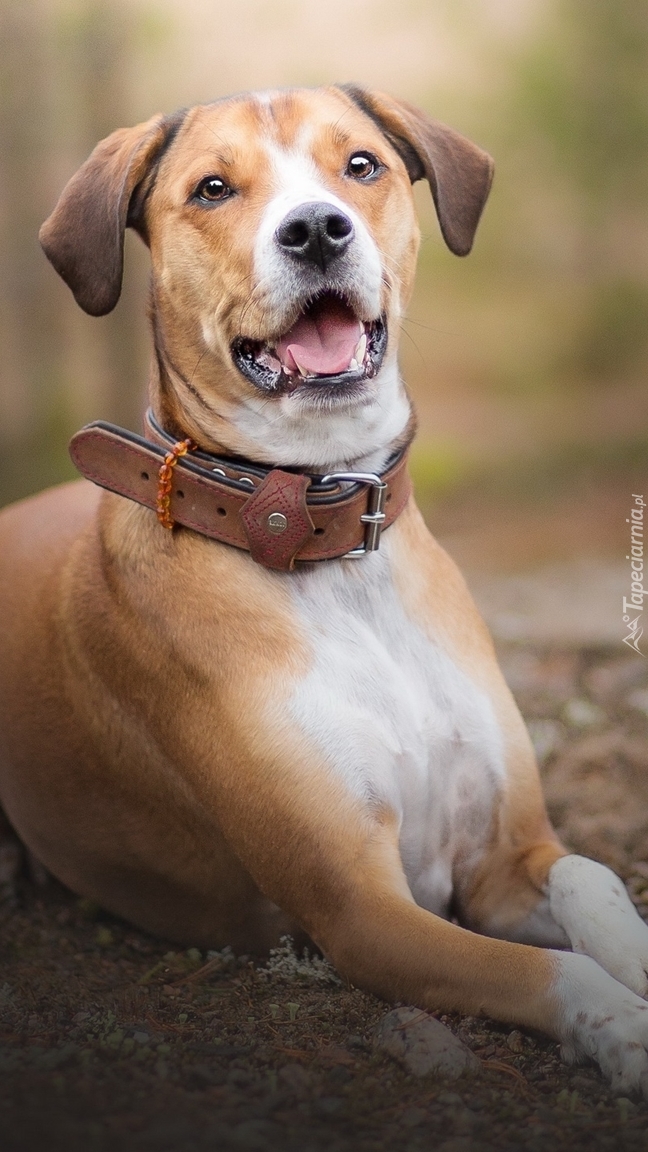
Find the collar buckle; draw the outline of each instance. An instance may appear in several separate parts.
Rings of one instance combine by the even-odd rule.
[[[356,559],[379,549],[382,528],[386,518],[385,507],[388,486],[377,473],[344,472],[334,472],[322,477],[320,483],[347,482],[358,484],[366,484],[369,488],[368,511],[360,516],[360,521],[366,525],[364,544],[344,554],[340,559]]]

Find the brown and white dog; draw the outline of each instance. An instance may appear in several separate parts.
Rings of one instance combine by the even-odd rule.
[[[648,1090],[648,933],[616,876],[599,864],[565,852],[548,823],[530,741],[460,574],[429,534],[412,500],[383,535],[379,551],[272,571],[246,553],[184,528],[166,532],[149,509],[81,480],[11,507],[0,518],[0,574],[4,628],[1,668],[0,800],[29,849],[65,884],[153,933],[203,947],[263,951],[286,932],[307,934],[349,980],[389,1000],[476,1014],[542,1030],[559,1039],[568,1058],[593,1057],[620,1092]],[[490,184],[491,160],[475,146],[405,103],[349,87],[242,95],[113,133],[74,176],[41,234],[46,253],[87,312],[107,313],[120,296],[124,227],[134,226],[152,251],[151,312],[156,349],[150,397],[156,420],[175,438],[190,437],[200,450],[315,474],[334,470],[377,473],[412,434],[411,407],[396,364],[399,323],[411,292],[419,238],[410,183],[428,179],[446,242],[456,254],[468,253]]]

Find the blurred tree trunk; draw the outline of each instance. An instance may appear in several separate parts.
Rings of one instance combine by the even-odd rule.
[[[641,370],[648,354],[648,234],[645,209],[648,187],[648,4],[643,0],[554,0],[547,13],[546,27],[523,56],[514,93],[517,128],[523,143],[529,181],[535,189],[544,187],[563,218],[556,220],[558,234],[571,237],[565,262],[581,296],[580,321],[575,321],[571,348],[565,349],[564,364],[583,379],[615,379]],[[521,128],[520,112],[527,123]]]
[[[137,37],[137,10],[121,0],[0,0],[0,425],[0,503],[72,474],[65,446],[70,433],[82,422],[101,417],[138,427],[145,391],[145,255],[131,242],[122,300],[112,316],[96,320],[81,314],[67,289],[49,267],[38,242],[38,228],[51,210],[66,180],[102,137],[129,121],[128,67]]]
[[[38,229],[48,210],[48,182],[51,126],[48,100],[51,82],[48,53],[48,18],[43,0],[0,0],[0,42],[3,48],[0,81],[0,259],[0,445],[20,444],[38,434],[38,427],[57,403],[60,386],[57,369],[59,346],[51,285],[43,275],[44,259],[38,243]]]

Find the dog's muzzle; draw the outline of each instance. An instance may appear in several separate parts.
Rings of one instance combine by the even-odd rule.
[[[337,292],[323,291],[307,301],[297,319],[286,332],[274,339],[263,341],[240,338],[232,345],[232,355],[237,368],[254,386],[267,393],[316,392],[319,398],[333,401],[336,396],[348,397],[377,375],[382,364],[387,345],[387,323],[384,315],[372,321],[361,320],[350,301]]]

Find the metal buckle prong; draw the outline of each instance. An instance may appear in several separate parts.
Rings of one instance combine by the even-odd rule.
[[[382,527],[386,517],[384,510],[388,486],[376,473],[335,472],[322,477],[320,483],[347,482],[366,485],[370,487],[368,511],[360,516],[360,521],[366,525],[365,538],[363,546],[352,550],[340,558],[358,558],[370,552],[379,550]]]

